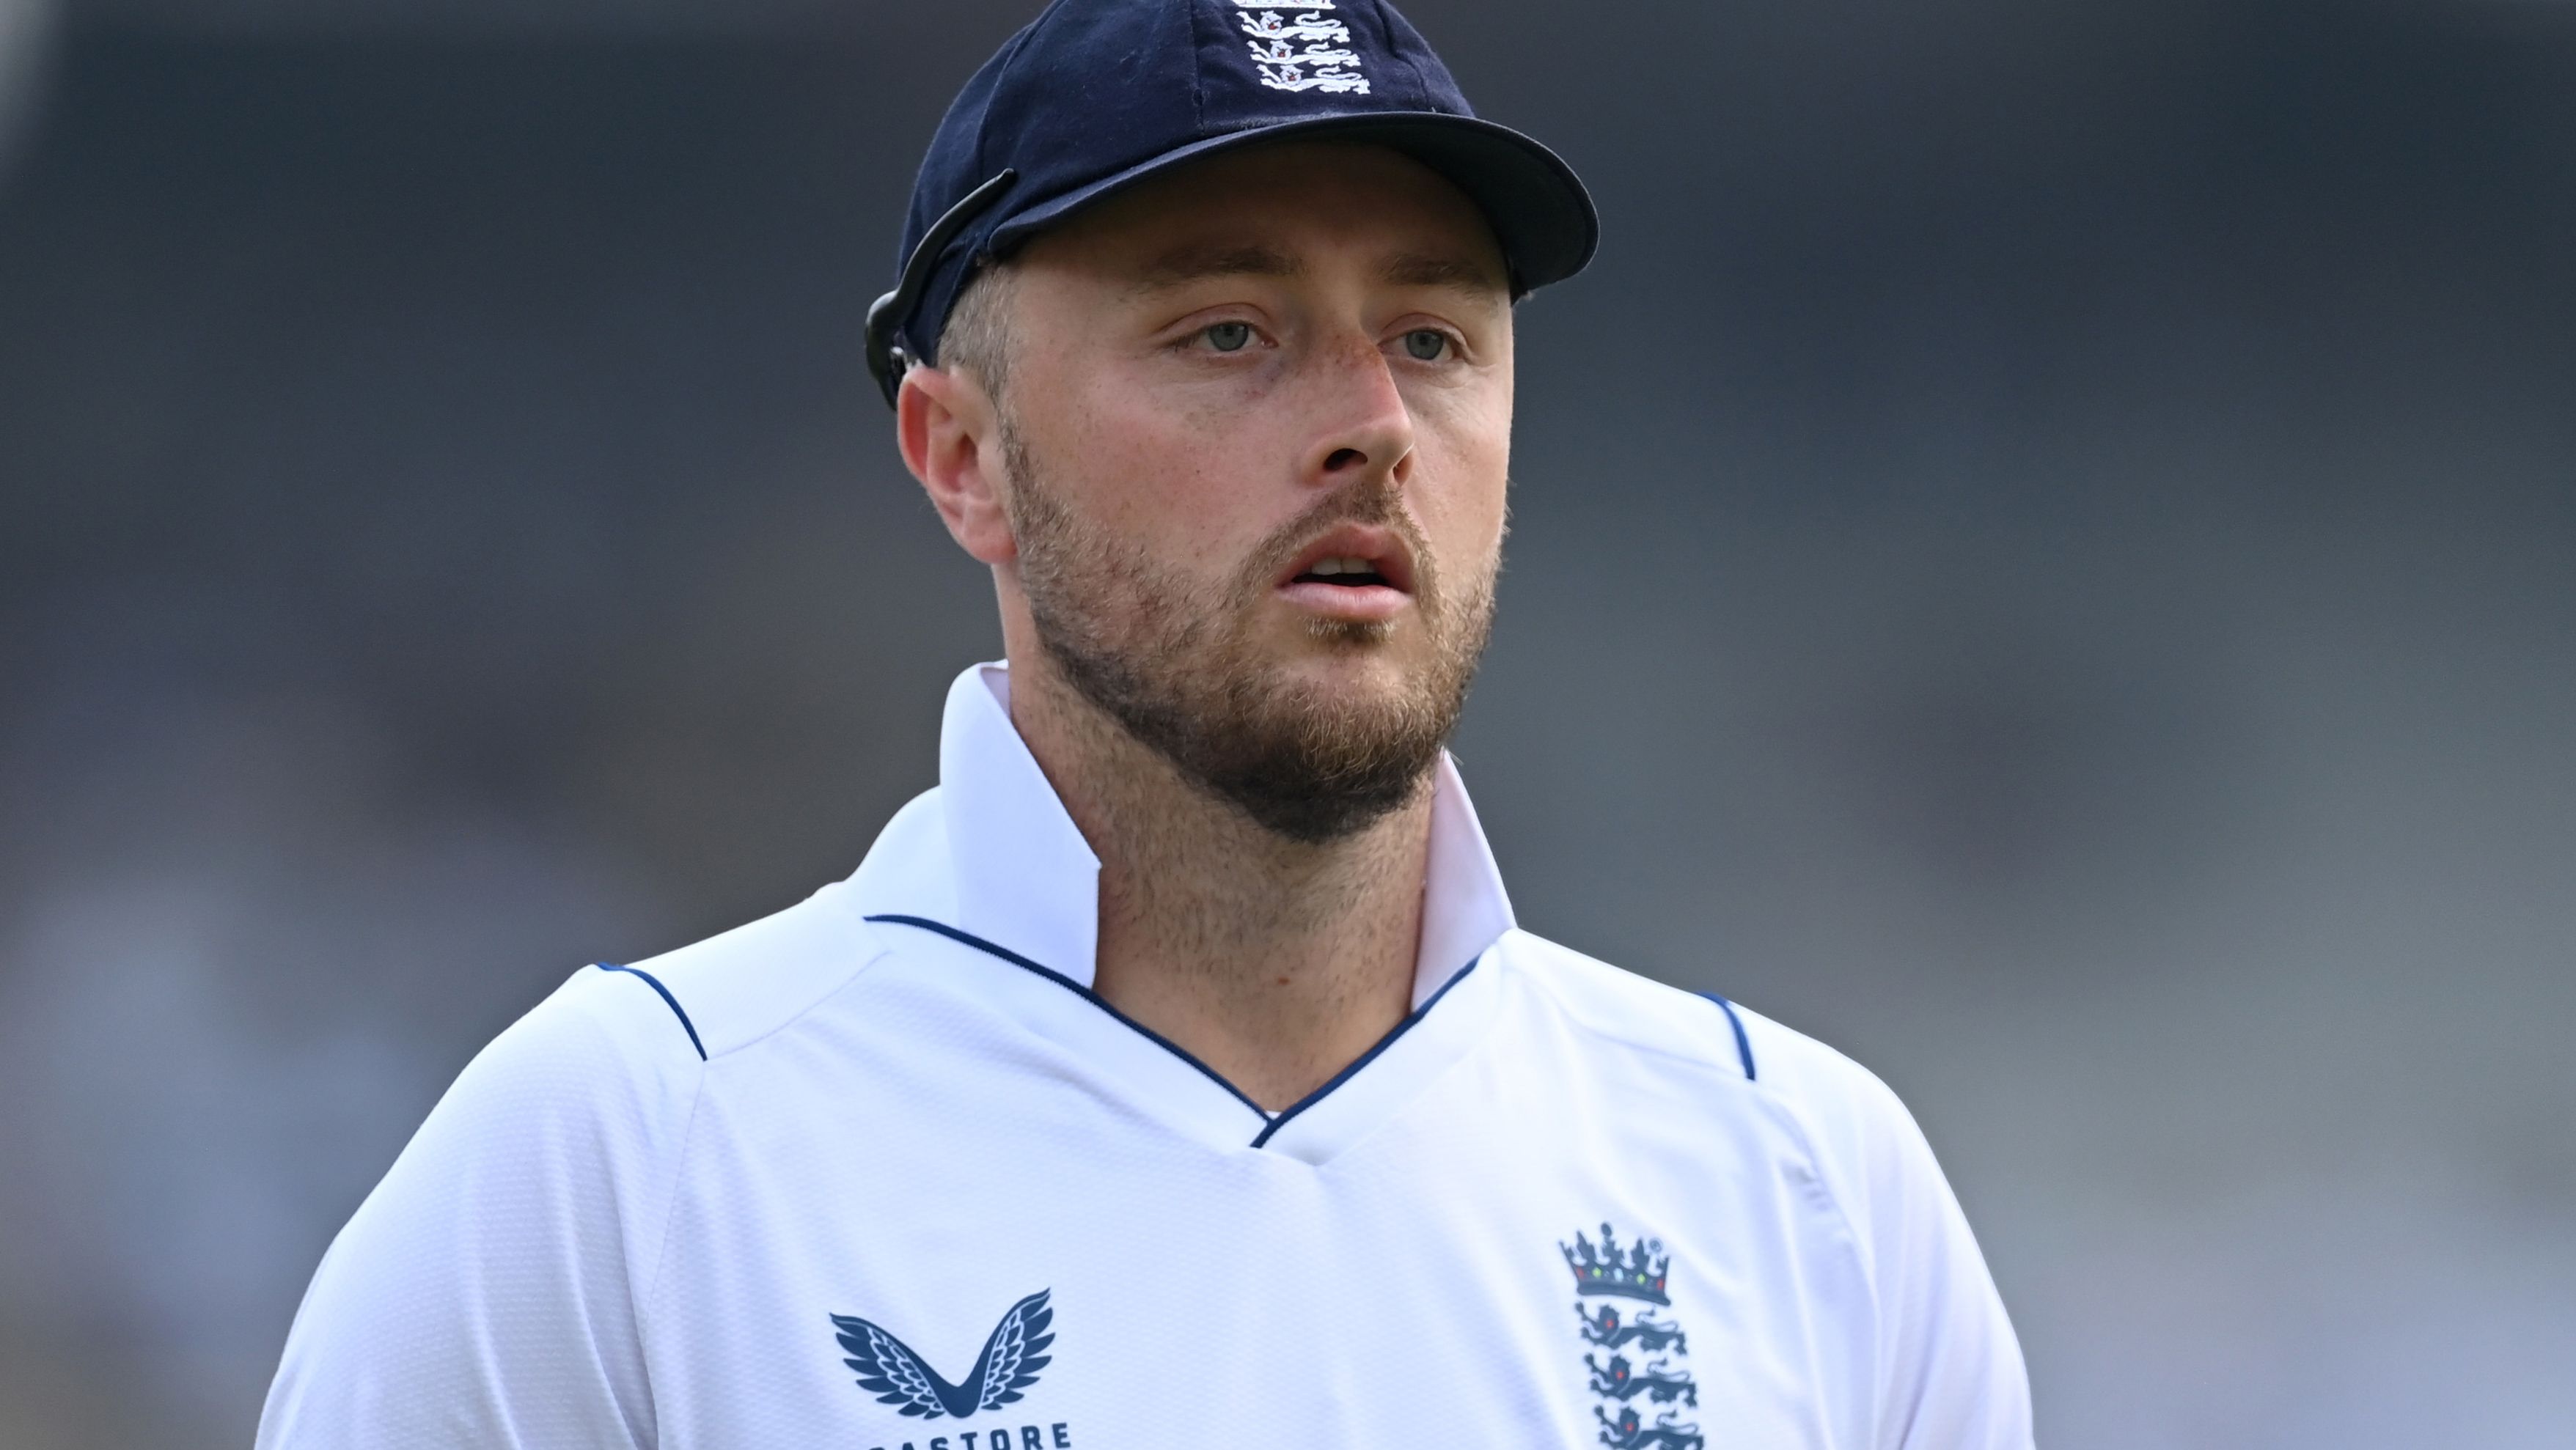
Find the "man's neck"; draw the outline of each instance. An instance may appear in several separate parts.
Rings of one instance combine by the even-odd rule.
[[[1101,864],[1094,989],[1115,1008],[1178,1045],[1270,1110],[1282,1109],[1317,1088],[1393,1029],[1410,1011],[1423,914],[1432,792],[1427,778],[1413,800],[1350,837],[1319,845],[1288,841],[1198,787],[1036,659],[1013,658],[1011,720]]]

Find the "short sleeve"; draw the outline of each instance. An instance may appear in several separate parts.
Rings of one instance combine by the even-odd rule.
[[[300,1307],[258,1429],[259,1450],[444,1447],[630,1450],[656,1441],[641,1316],[703,1062],[649,984],[629,974],[585,969],[476,1056],[331,1246]]]
[[[1976,1241],[1923,1133],[1895,1093],[1875,1076],[1833,1050],[1747,1012],[1764,1082],[1802,1124],[1819,1159],[1817,1167],[1851,1227],[1873,1293],[1871,1360],[1876,1368],[1873,1450],[2030,1450],[2034,1438],[2027,1374],[2016,1336]]]

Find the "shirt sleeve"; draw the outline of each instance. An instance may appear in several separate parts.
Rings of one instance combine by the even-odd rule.
[[[1864,1068],[1822,1045],[1767,1023],[1771,1030],[1755,1040],[1766,1083],[1774,1081],[1812,1138],[1820,1171],[1849,1224],[1873,1293],[1870,1358],[1874,1368],[1872,1450],[2030,1450],[2034,1442],[2028,1377],[2015,1333],[1968,1222],[1917,1123],[1893,1091]]]
[[[642,1314],[702,1063],[671,1012],[639,977],[592,968],[582,971],[472,1061],[328,1251],[299,1309],[259,1425],[258,1450],[441,1447],[631,1450],[656,1443],[655,1418],[645,1366]]]

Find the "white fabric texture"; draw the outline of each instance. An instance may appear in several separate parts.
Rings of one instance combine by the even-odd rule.
[[[260,1447],[736,1447],[829,1444],[868,1450],[1454,1445],[2015,1450],[2033,1440],[2022,1357],[1972,1235],[1920,1132],[1890,1090],[1840,1054],[1755,1014],[1647,982],[1519,930],[1455,768],[1442,762],[1414,1017],[1343,1079],[1276,1117],[1090,996],[1098,866],[1008,721],[1006,675],[992,665],[964,673],[949,694],[939,787],[898,812],[854,876],[775,916],[623,971],[587,967],[477,1056],[327,1253],[297,1318],[259,1430]]]

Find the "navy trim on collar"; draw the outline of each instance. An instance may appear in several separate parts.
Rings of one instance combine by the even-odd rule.
[[[987,953],[1071,990],[1093,1005],[1178,1058],[1220,1086],[1264,1120],[1264,1126],[1248,1146],[1259,1149],[1291,1119],[1316,1104],[1353,1077],[1426,1016],[1439,1001],[1474,969],[1481,957],[1458,970],[1441,987],[1371,1047],[1313,1091],[1279,1113],[1271,1114],[1225,1077],[1186,1050],[1120,1011],[1094,990],[1013,951],[944,923],[909,915],[888,913],[866,915],[870,923],[900,924],[928,931]]]
[[[1266,1122],[1272,1116],[1239,1088],[1189,1052],[1120,1011],[1091,988],[1015,952],[957,928],[933,920],[902,914],[873,914],[863,918],[872,923],[900,924],[928,931],[982,951],[1063,986],[1196,1069],[1223,1088]]]
[[[1418,1022],[1455,986],[1473,970],[1477,962],[1471,961],[1449,978],[1441,987],[1376,1043],[1319,1087],[1275,1116],[1252,1142],[1250,1147],[1261,1148],[1288,1121],[1318,1102],[1351,1078]]]

